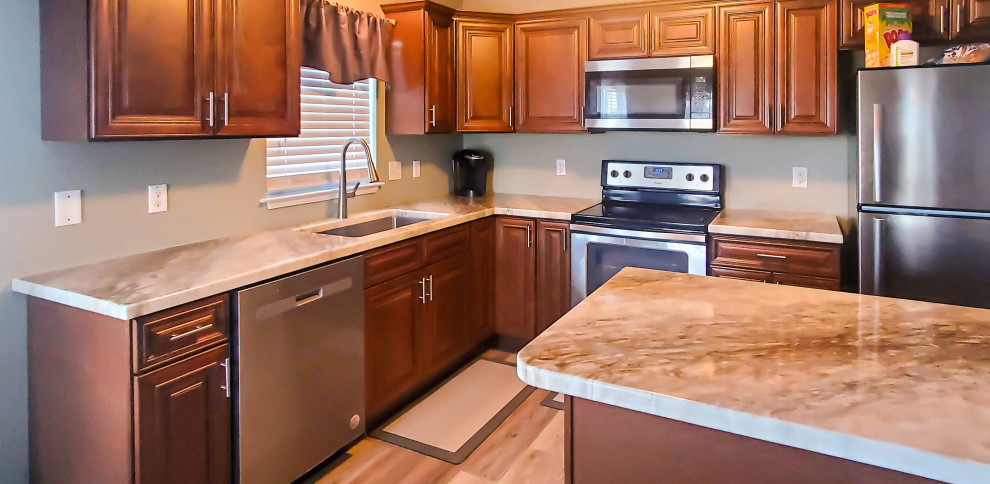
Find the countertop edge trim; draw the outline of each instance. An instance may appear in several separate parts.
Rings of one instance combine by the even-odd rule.
[[[840,234],[830,234],[815,232],[807,232],[751,227],[745,227],[725,225],[719,225],[712,223],[709,228],[709,232],[715,234],[731,235],[768,238],[783,240],[819,242],[833,244],[844,244],[844,237]]]
[[[813,427],[696,402],[680,398],[564,374],[528,365],[521,354],[517,361],[517,376],[525,383],[542,389],[644,413],[769,442],[950,483],[976,483],[990,471],[990,466],[969,460],[951,457],[905,446]]]

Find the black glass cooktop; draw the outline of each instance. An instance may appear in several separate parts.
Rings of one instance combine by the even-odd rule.
[[[572,222],[578,224],[590,224],[632,230],[662,231],[684,233],[707,233],[709,225],[721,211],[713,208],[686,206],[660,205],[636,203],[606,202],[572,215]]]

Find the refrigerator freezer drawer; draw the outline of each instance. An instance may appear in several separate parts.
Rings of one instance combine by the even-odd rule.
[[[990,219],[950,217],[899,213],[875,213],[861,212],[859,217],[860,229],[860,287],[861,293],[958,305],[990,308]]]

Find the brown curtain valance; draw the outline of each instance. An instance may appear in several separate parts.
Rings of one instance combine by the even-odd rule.
[[[390,51],[394,30],[394,23],[385,18],[324,0],[303,0],[303,56],[302,65],[329,72],[331,81],[340,84],[349,84],[372,77],[388,83],[390,79]]]

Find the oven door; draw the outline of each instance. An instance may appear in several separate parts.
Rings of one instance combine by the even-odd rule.
[[[586,126],[593,130],[685,130],[708,131],[713,130],[713,91],[714,77],[713,56],[685,57],[594,61],[586,62],[586,90],[585,113]]]
[[[572,259],[571,296],[572,307],[580,302],[624,268],[632,267],[702,275],[707,274],[707,254],[706,237],[702,235],[646,232],[571,224]]]

